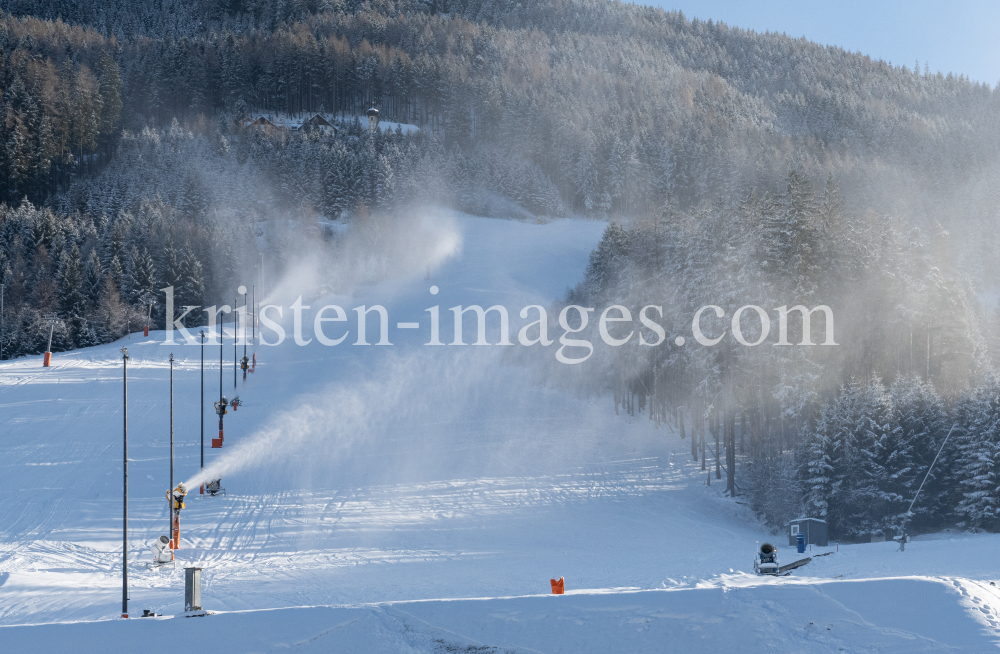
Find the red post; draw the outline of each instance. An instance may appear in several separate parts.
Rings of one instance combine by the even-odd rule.
[[[171,549],[179,549],[180,535],[179,514],[175,512],[173,518],[173,538],[171,542]]]
[[[45,352],[43,356],[43,367],[50,367],[51,359],[51,352]]]

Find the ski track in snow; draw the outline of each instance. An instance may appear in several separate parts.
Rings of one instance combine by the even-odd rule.
[[[200,347],[163,343],[163,331],[53,357],[53,368],[42,370],[38,356],[0,364],[0,651],[81,651],[136,650],[160,635],[221,653],[285,649],[406,652],[664,651],[665,642],[690,651],[983,651],[1000,641],[1000,563],[994,555],[1000,536],[945,533],[918,538],[901,554],[894,542],[813,549],[831,553],[784,578],[760,578],[750,573],[757,541],[777,543],[783,563],[800,557],[777,536],[766,533],[746,507],[722,496],[723,484],[690,460],[690,444],[667,426],[655,430],[645,415],[614,416],[609,398],[580,397],[532,383],[531,371],[502,363],[502,348],[428,348],[425,307],[441,305],[443,341],[451,306],[506,304],[515,334],[519,307],[553,301],[580,279],[604,224],[569,220],[540,225],[457,216],[463,249],[424,281],[423,272],[356,291],[354,297],[307,298],[312,306],[384,303],[394,321],[423,320],[420,332],[392,331],[393,348],[260,346],[257,371],[232,388],[232,344],[224,349],[223,393],[238,393],[245,404],[226,417],[226,448],[206,451],[206,464],[237,453],[258,431],[278,420],[275,439],[259,443],[261,465],[237,469],[223,478],[228,496],[187,496],[176,567],[152,568],[148,545],[167,528],[168,445],[167,356],[175,353],[175,484],[198,470]],[[204,565],[203,604],[220,614],[203,621],[112,621],[121,603],[121,363],[118,348],[129,347],[130,606],[133,616],[145,608],[170,615],[182,612],[184,565]],[[216,435],[211,406],[219,391],[218,347],[206,346],[206,439]],[[304,405],[328,414],[329,431],[298,439],[297,409]],[[567,579],[567,595],[551,597],[548,578]],[[342,411],[356,408],[361,419],[352,423]],[[440,296],[427,294],[429,284],[440,285]]]

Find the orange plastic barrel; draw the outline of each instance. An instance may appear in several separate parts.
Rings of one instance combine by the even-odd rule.
[[[50,367],[51,359],[51,352],[45,352],[43,356],[43,367]]]
[[[564,577],[560,577],[558,581],[554,579],[550,579],[550,582],[552,590],[552,594],[564,594],[565,586]]]
[[[144,327],[144,332],[143,330],[144,337],[148,337],[149,335],[149,329],[148,325]]]

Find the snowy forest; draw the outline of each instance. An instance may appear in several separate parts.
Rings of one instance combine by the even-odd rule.
[[[943,443],[948,439],[908,523],[908,531],[929,531],[956,526],[992,530],[998,529],[996,466],[1000,441],[1000,383],[994,364],[1000,354],[1000,309],[979,303],[974,284],[953,265],[947,231],[926,235],[897,216],[850,212],[833,178],[818,186],[792,171],[784,190],[675,212],[670,206],[660,215],[625,226],[612,222],[591,259],[586,279],[568,295],[567,303],[598,307],[622,304],[636,317],[646,304],[664,307],[665,344],[650,348],[633,339],[623,347],[596,348],[591,362],[601,374],[588,377],[588,386],[614,396],[615,410],[669,424],[690,440],[691,454],[706,471],[707,483],[721,483],[732,496],[745,496],[758,514],[776,527],[804,514],[827,519],[831,534],[845,540],[896,535],[911,500]],[[690,334],[692,318],[700,307],[713,304],[725,310],[721,320],[709,312],[701,322],[707,333],[722,336],[738,307],[754,304],[768,310],[771,336],[758,345],[744,346],[728,335],[712,347],[673,346],[674,334]],[[779,345],[777,307],[830,305],[835,321],[836,347],[803,347],[803,321],[791,313],[784,345]],[[762,321],[753,310],[741,314],[742,335],[749,344],[761,340]],[[823,343],[826,333],[826,316],[812,315],[811,343]],[[656,335],[646,331],[647,342],[656,342]]]
[[[597,352],[579,386],[614,397],[615,410],[674,425],[689,441],[710,483],[722,483],[776,528],[800,514],[828,519],[832,537],[847,539],[896,533],[911,498],[952,425],[956,425],[911,520],[911,529],[1000,529],[1000,326],[1000,228],[1000,94],[989,86],[908,61],[904,66],[774,33],[761,34],[650,7],[598,0],[270,1],[0,0],[0,282],[4,290],[2,357],[38,354],[46,345],[42,313],[59,313],[53,351],[113,341],[144,320],[158,289],[173,284],[183,305],[225,303],[236,285],[261,273],[278,276],[297,249],[331,223],[385,222],[422,206],[447,206],[480,215],[537,219],[574,215],[610,221],[585,278],[566,300],[590,306],[662,304],[667,333],[681,334],[700,305],[718,304],[730,315],[740,306],[830,305],[837,318],[837,347],[735,346],[727,340],[709,349],[629,346]],[[249,129],[250,117],[327,115],[341,128],[336,132]],[[374,104],[384,120],[414,125],[417,129],[369,133],[356,118]]]

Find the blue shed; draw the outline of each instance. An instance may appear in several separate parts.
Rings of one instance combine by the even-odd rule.
[[[813,518],[799,518],[789,522],[788,534],[790,546],[795,546],[797,537],[800,533],[805,535],[805,544],[814,544],[820,546],[828,546],[828,531],[827,524],[824,520]]]

